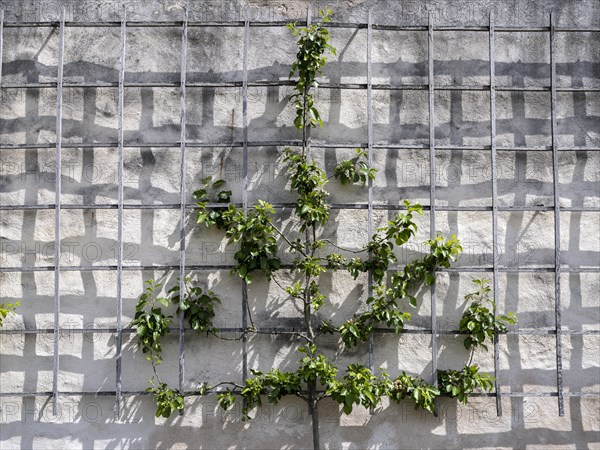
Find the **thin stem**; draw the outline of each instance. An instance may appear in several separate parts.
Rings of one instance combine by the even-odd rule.
[[[276,334],[287,334],[294,335],[300,337],[304,339],[308,342],[312,344],[313,342],[308,336],[300,332],[296,331],[289,331],[283,332],[281,331]],[[265,331],[257,330],[252,332],[259,334],[270,334],[268,335],[275,334],[271,331]]]
[[[306,402],[308,402],[308,400],[307,396],[305,396],[299,393],[294,394],[299,398],[305,401]]]
[[[367,251],[367,247],[364,247],[360,249],[355,249],[355,250],[343,247],[336,244],[330,240],[328,239],[320,239],[324,242],[326,242],[335,247],[341,250],[342,250],[353,253],[362,253],[366,251]]]
[[[307,128],[307,118],[306,114],[307,106],[307,101],[309,93],[310,85],[305,84],[303,91],[303,108],[302,123],[303,139],[303,143],[302,156],[307,155],[307,137],[308,133]]]
[[[318,394],[316,397],[316,402],[318,402],[326,398],[330,398],[332,396],[327,394],[323,392],[323,393]]]
[[[298,299],[303,299],[303,296],[299,295],[294,295],[289,293],[286,289],[276,278],[274,274],[273,273],[272,279],[282,290],[292,297]]]
[[[298,336],[306,340],[309,344],[314,344],[314,338],[311,338],[307,335],[300,332],[290,332],[290,334],[293,334]],[[279,287],[287,293],[285,289],[277,279],[273,275],[272,279]],[[290,295],[294,298],[300,299],[304,299],[303,298],[302,296],[292,295],[288,293]],[[256,330],[253,332],[258,333],[263,333],[259,330]],[[267,334],[269,333],[265,333],[263,334]]]
[[[475,349],[473,346],[471,349],[469,361],[467,365],[470,366],[471,366],[471,365],[473,358]]]
[[[290,294],[286,291],[286,289],[277,279],[274,273],[273,276],[271,278],[282,290],[292,297],[301,299],[303,297],[299,296]]]
[[[250,322],[251,328],[255,329],[256,328],[255,324],[253,320],[252,314],[249,303],[248,301],[246,307],[248,314],[248,318]],[[246,331],[248,330],[244,330],[244,333],[248,332]]]
[[[222,381],[215,385],[211,386],[207,386],[205,392],[211,391],[220,386],[225,385],[233,386],[235,391],[235,389],[243,389],[245,386],[237,384],[237,383],[229,381]]]
[[[242,339],[243,337],[243,335],[237,338],[228,338],[224,337],[218,333],[214,331],[210,331],[207,333],[217,338],[222,340],[233,341],[238,341]]]
[[[161,383],[162,385],[162,380],[161,380],[156,368],[157,365],[155,361],[153,356],[153,352],[151,352],[150,357],[151,355],[151,359],[150,359],[152,366],[154,374],[154,376],[160,385]]]
[[[286,241],[291,248],[293,248],[298,251],[304,256],[306,257],[307,255],[299,248],[298,248],[292,244],[286,236],[276,227],[271,223],[269,223],[274,230]]]

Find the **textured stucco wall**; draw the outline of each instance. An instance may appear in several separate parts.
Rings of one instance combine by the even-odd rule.
[[[305,448],[311,444],[310,420],[303,402],[292,398],[260,409],[250,423],[241,422],[239,408],[222,413],[213,397],[189,399],[185,415],[155,420],[153,403],[148,397],[127,397],[121,416],[114,418],[114,396],[61,395],[57,417],[47,396],[20,398],[9,393],[52,391],[53,334],[0,334],[0,448]],[[475,398],[466,406],[441,398],[439,418],[413,410],[412,404],[382,405],[374,416],[360,408],[347,417],[333,403],[321,404],[321,440],[325,448],[501,447],[506,448],[600,448],[600,402],[597,397],[565,397],[565,417],[558,417],[556,397],[503,398],[504,417],[497,417],[494,398]],[[115,271],[63,271],[61,281],[60,391],[115,391],[115,336],[110,333],[68,333],[71,329],[116,327],[116,275]],[[371,5],[375,23],[424,25],[430,11],[438,25],[484,25],[493,9],[498,25],[546,26],[552,9],[558,26],[600,27],[599,1],[388,1],[341,0],[329,2],[338,21],[365,22]],[[188,148],[186,182],[189,203],[198,178],[213,173],[229,181],[237,203],[242,199],[241,148],[224,145],[242,140],[242,92],[239,88],[187,89],[187,128],[189,141],[218,142],[223,146],[205,149]],[[1,1],[7,21],[55,20],[60,3],[66,6],[67,21],[115,21],[124,3],[130,20],[181,20],[182,1]],[[554,334],[501,337],[499,377],[503,392],[548,392],[557,390]],[[116,265],[117,209],[62,210],[62,266]],[[179,264],[179,209],[126,209],[124,213],[124,265]],[[62,202],[67,205],[116,204],[117,149],[95,147],[63,149]],[[179,148],[125,148],[124,192],[126,205],[179,203]],[[0,211],[0,266],[7,267],[49,266],[54,263],[54,210]],[[554,266],[553,211],[499,212],[499,263],[512,268]],[[54,149],[0,150],[0,205],[54,204]],[[436,181],[438,206],[491,206],[490,151],[437,151]],[[0,140],[3,144],[54,143],[56,90],[24,90],[1,89]],[[177,88],[126,88],[124,122],[126,143],[179,141],[179,93]],[[498,152],[498,193],[500,206],[553,206],[551,152]],[[374,142],[381,144],[428,144],[428,91],[377,91],[373,95]],[[2,83],[56,81],[58,33],[47,28],[5,28]],[[489,92],[440,91],[435,94],[437,145],[490,145]],[[550,93],[542,92],[497,92],[497,146],[550,146]],[[119,28],[66,28],[64,81],[115,82],[118,78]],[[117,141],[117,88],[64,90],[63,138],[73,144]],[[374,202],[397,205],[402,198],[429,204],[428,150],[376,149]],[[188,81],[240,81],[242,77],[242,28],[189,29]],[[496,69],[498,86],[549,86],[549,33],[496,33]],[[131,28],[127,35],[126,81],[179,81],[180,28]],[[373,35],[373,83],[427,83],[427,33],[374,30]],[[435,84],[489,84],[487,32],[435,32]],[[554,329],[554,272],[500,274],[499,311],[516,311],[521,329]],[[54,325],[54,272],[0,272],[0,303],[23,299],[17,315],[6,322],[5,329],[51,329]],[[366,90],[320,90],[316,96],[327,126],[313,131],[312,138],[329,142],[367,142]],[[242,348],[240,341],[223,341],[187,333],[185,345],[187,390],[200,381],[241,380]],[[560,92],[557,96],[557,138],[560,147],[600,148],[600,93]],[[600,87],[600,33],[556,33],[557,82],[560,87]],[[600,151],[562,151],[559,156],[560,202],[563,207],[600,208]],[[249,141],[296,139],[288,88],[249,88]],[[270,0],[190,2],[190,20],[279,20],[305,17],[307,2]],[[598,330],[600,318],[599,275],[588,273],[563,273],[561,280],[562,324],[565,331]],[[492,264],[492,212],[437,212],[436,229],[458,234],[465,249],[458,265],[476,267]],[[250,28],[249,81],[287,79],[295,42],[283,28]],[[406,334],[375,337],[375,365],[396,376],[402,370],[431,377],[431,335]],[[574,268],[600,265],[599,212],[561,212],[561,262]],[[599,335],[564,335],[563,340],[564,392],[600,392]],[[282,147],[251,147],[249,200],[292,201],[277,160]],[[339,57],[329,59],[325,80],[366,83],[366,30],[332,30]],[[283,297],[280,289],[259,278],[249,287],[249,305],[258,326],[297,326],[302,322],[298,308]],[[465,306],[464,295],[481,272],[438,274],[437,307],[439,329],[454,329]],[[355,281],[340,272],[322,279],[332,302],[320,311],[339,323],[364,306],[366,276]],[[227,327],[241,327],[241,282],[225,270],[189,273],[221,295],[216,324]],[[248,341],[250,368],[295,368],[297,341],[256,334]],[[218,233],[193,227],[189,221],[187,264],[228,264],[233,259]],[[362,246],[367,240],[367,210],[334,210],[324,235],[345,246]],[[152,371],[149,364],[125,334],[122,381],[124,391],[144,390]],[[171,285],[178,272],[127,270],[123,276],[123,324],[130,323],[144,279],[161,277]],[[439,369],[461,367],[467,358],[460,338],[439,336]],[[325,352],[340,366],[368,360],[367,346],[340,353],[335,339],[323,339]],[[164,378],[177,386],[178,336],[165,338]],[[367,190],[329,184],[333,203],[367,203]],[[420,243],[429,236],[429,215],[422,215],[417,243],[398,252],[402,263],[424,251]],[[330,169],[351,151],[314,146],[314,157]],[[429,291],[423,290],[411,325],[430,327]],[[484,370],[494,371],[491,352],[475,356]],[[394,213],[376,210],[375,226],[383,224]],[[282,211],[277,222],[293,233],[288,212]]]

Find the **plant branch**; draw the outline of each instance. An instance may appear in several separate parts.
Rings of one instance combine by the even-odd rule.
[[[206,386],[206,390],[205,392],[211,391],[215,389],[220,386],[226,385],[231,386],[233,386],[234,390],[237,389],[242,389],[246,386],[235,383],[235,382],[230,381],[222,381],[217,384],[210,386]]]
[[[340,246],[336,244],[332,241],[328,239],[320,239],[324,242],[326,242],[335,247],[341,250],[342,250],[353,253],[362,253],[366,251],[367,251],[367,247],[365,247],[358,249],[351,249]]]
[[[293,245],[293,244],[276,226],[271,223],[269,223],[274,230],[285,240],[288,245],[293,248],[300,252],[302,255],[306,257],[307,256],[305,252]]]

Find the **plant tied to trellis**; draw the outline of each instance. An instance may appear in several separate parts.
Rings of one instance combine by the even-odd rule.
[[[243,419],[249,418],[253,408],[261,406],[264,399],[275,404],[288,394],[306,400],[313,423],[313,445],[319,448],[318,403],[327,397],[340,404],[344,413],[350,414],[356,405],[374,409],[386,395],[396,403],[409,398],[420,408],[433,412],[440,389],[418,377],[404,373],[392,379],[384,370],[377,374],[361,364],[351,364],[342,372],[319,351],[319,338],[326,334],[338,335],[345,348],[364,345],[377,328],[385,326],[400,334],[410,320],[410,309],[418,306],[415,294],[421,287],[434,285],[436,269],[449,267],[463,249],[455,235],[448,238],[441,236],[425,241],[430,253],[398,270],[395,249],[415,238],[417,231],[416,217],[422,214],[422,206],[405,201],[405,212],[398,214],[372,236],[364,248],[347,249],[321,237],[323,228],[329,221],[328,191],[324,188],[332,177],[343,185],[366,185],[375,178],[376,170],[368,165],[365,149],[356,149],[356,157],[340,162],[330,176],[310,157],[308,129],[324,125],[312,95],[327,60],[326,53],[336,54],[329,42],[330,32],[324,25],[331,20],[331,11],[324,10],[320,12],[321,21],[302,28],[293,23],[287,26],[297,39],[298,51],[289,76],[298,76],[291,99],[296,109],[295,127],[303,132],[302,148],[286,148],[282,155],[290,190],[297,195],[292,215],[298,221],[299,237],[284,234],[273,221],[274,207],[261,199],[245,212],[230,203],[232,194],[223,180],[202,179],[200,188],[194,192],[198,208],[197,223],[223,231],[229,245],[236,247],[232,272],[251,285],[254,276],[261,275],[277,284],[302,311],[304,330],[294,333],[301,342],[298,370],[288,372],[273,368],[267,371],[251,370],[252,376],[240,384],[224,380],[215,385],[200,384],[198,394],[217,393],[220,406],[228,410],[239,395],[243,400]],[[153,365],[154,373],[149,390],[157,402],[157,416],[167,417],[174,411],[183,409],[184,393],[171,388],[159,378],[157,367],[161,361],[161,340],[168,332],[172,317],[164,314],[163,308],[175,303],[192,329],[220,336],[212,323],[218,298],[210,291],[206,292],[186,278],[186,292],[179,292],[179,286],[170,289],[166,297],[157,297],[156,291],[162,286],[150,281],[138,304],[133,324],[137,330],[138,344]],[[355,280],[362,273],[369,273],[374,283],[372,293],[367,300],[369,309],[338,325],[316,314],[329,299],[321,288],[320,277],[328,271],[347,271]],[[506,329],[506,325],[515,321],[513,316],[495,318],[495,304],[492,311],[483,305],[487,294],[485,281],[481,281],[477,301],[467,310],[460,329],[469,335],[465,343],[473,356],[473,349]],[[491,376],[478,372],[478,367],[469,362],[463,371],[439,371],[439,382],[442,391],[465,402],[474,388],[491,389]],[[280,253],[283,244],[294,258],[291,270],[295,277],[291,285],[285,287],[278,273],[282,268]],[[251,324],[244,333],[258,330],[250,317]],[[339,251],[326,253],[328,245],[336,247]],[[343,254],[349,251],[359,256],[349,258]]]
[[[442,391],[464,403],[468,402],[468,397],[477,387],[488,391],[492,391],[494,378],[488,374],[479,372],[479,366],[472,364],[475,350],[480,347],[487,351],[486,340],[493,341],[498,333],[506,333],[509,325],[514,325],[517,321],[515,313],[510,312],[505,315],[496,316],[496,303],[488,297],[491,290],[487,279],[476,279],[472,281],[478,289],[465,295],[465,300],[472,302],[462,316],[459,326],[459,331],[467,335],[464,341],[464,346],[470,353],[469,362],[460,370],[447,370],[438,372],[438,383],[442,387]],[[492,307],[491,311],[486,304]]]
[[[190,277],[185,277],[184,282],[185,293],[181,294],[179,283],[171,288],[164,297],[158,296],[163,285],[153,280],[146,281],[146,289],[141,295],[136,306],[136,312],[131,325],[136,328],[137,344],[152,365],[153,371],[153,377],[148,381],[151,386],[146,390],[153,395],[157,404],[156,416],[169,417],[174,410],[183,411],[184,403],[184,395],[169,387],[167,383],[161,380],[157,367],[162,361],[162,349],[161,338],[169,333],[173,317],[165,314],[160,305],[167,307],[178,304],[177,313],[181,311],[189,326],[196,331],[216,334],[217,330],[212,326],[212,320],[215,315],[214,308],[220,301],[212,291],[203,292],[201,287],[192,285]]]

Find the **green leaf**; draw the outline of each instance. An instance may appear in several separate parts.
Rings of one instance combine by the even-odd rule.
[[[220,188],[226,184],[226,181],[222,179],[217,179],[212,185],[212,189],[216,190]]]

